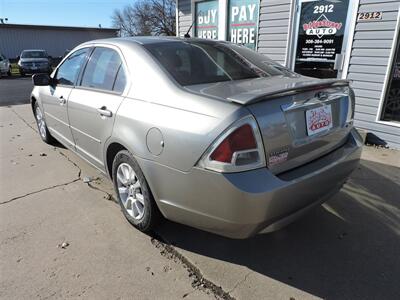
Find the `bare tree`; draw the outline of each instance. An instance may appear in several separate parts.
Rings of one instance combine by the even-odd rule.
[[[175,20],[175,0],[139,0],[127,6],[121,10],[115,10],[112,16],[112,21],[114,26],[120,29],[120,35],[123,36],[148,35],[163,35],[174,36],[176,31]]]

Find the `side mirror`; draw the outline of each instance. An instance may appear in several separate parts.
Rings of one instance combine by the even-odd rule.
[[[32,76],[33,84],[36,86],[48,86],[52,84],[52,80],[48,74],[42,73],[44,74],[35,74]]]

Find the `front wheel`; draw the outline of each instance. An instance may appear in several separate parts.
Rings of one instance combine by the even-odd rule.
[[[114,186],[122,211],[127,220],[138,229],[143,232],[148,232],[154,229],[157,224],[161,219],[161,215],[156,204],[146,180],[138,164],[131,154],[127,150],[123,150],[118,152],[113,161],[112,174]]]
[[[53,144],[54,142],[54,138],[53,138],[48,130],[42,111],[38,103],[39,102],[35,102],[34,107],[34,112],[35,118],[39,132],[40,135],[43,141],[48,144]]]

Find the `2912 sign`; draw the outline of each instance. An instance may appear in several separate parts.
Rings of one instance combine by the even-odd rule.
[[[382,12],[364,12],[362,13],[358,13],[357,20],[360,21],[377,20],[381,20],[382,18]]]
[[[335,5],[332,4],[328,5],[320,5],[314,6],[314,10],[313,13],[315,14],[324,13],[333,12],[334,6]]]

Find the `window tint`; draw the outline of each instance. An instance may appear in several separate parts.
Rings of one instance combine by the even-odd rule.
[[[85,69],[81,84],[83,86],[99,89],[108,90],[112,91],[116,77],[118,71],[121,65],[121,61],[118,53],[112,49],[99,47],[95,49]]]
[[[124,91],[126,83],[126,78],[125,71],[122,64],[121,65],[118,71],[116,79],[114,84],[113,91],[120,93],[121,93]]]
[[[48,56],[46,52],[44,51],[39,50],[35,50],[33,51],[23,51],[21,55],[21,58],[47,58]]]
[[[75,52],[65,60],[61,66],[57,70],[56,78],[59,84],[68,85],[74,85],[76,81],[87,54],[90,48],[85,48],[79,50]]]
[[[289,71],[285,69],[281,66],[265,57],[247,48],[225,43],[219,43],[207,41],[193,41],[191,42],[172,42],[148,44],[144,46],[176,80],[180,85],[188,85],[254,78],[261,77],[280,76],[289,76]]]

